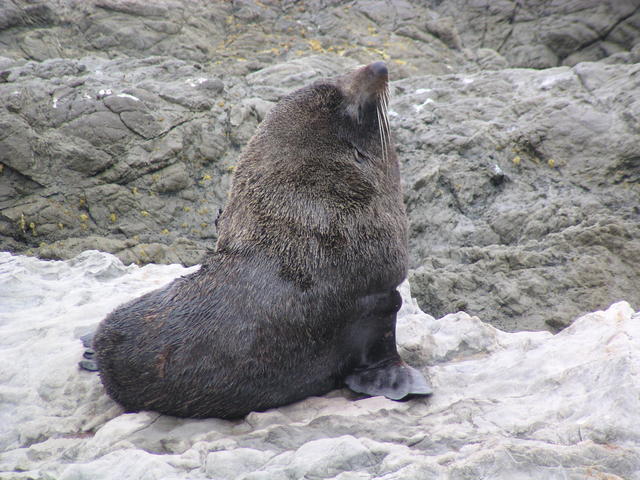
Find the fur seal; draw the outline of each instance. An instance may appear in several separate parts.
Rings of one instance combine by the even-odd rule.
[[[395,338],[396,314],[402,303],[397,287],[407,275],[407,223],[401,192],[399,167],[387,122],[388,74],[386,63],[379,61],[332,79],[315,82],[284,97],[263,120],[237,164],[228,203],[218,219],[219,237],[215,249],[209,254],[198,271],[117,308],[102,321],[92,341],[98,371],[108,394],[129,411],[151,410],[176,416],[234,418],[328,392],[345,384],[356,392],[398,399],[431,393],[431,388],[421,373],[405,364],[397,354]]]

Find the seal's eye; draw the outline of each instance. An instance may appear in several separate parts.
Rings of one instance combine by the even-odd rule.
[[[355,159],[357,163],[362,163],[367,160],[367,155],[356,147],[354,145],[353,150],[354,159]]]

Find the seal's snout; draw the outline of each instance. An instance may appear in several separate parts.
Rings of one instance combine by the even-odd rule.
[[[359,125],[368,118],[372,119],[372,123],[374,123],[377,115],[384,115],[388,102],[388,71],[387,64],[383,61],[377,61],[360,67],[339,79],[338,84],[344,96],[345,110]]]
[[[386,63],[382,61],[376,61],[378,62],[371,63],[368,68],[374,76],[379,78],[381,77],[386,79],[388,76],[388,71]]]
[[[360,88],[371,98],[377,98],[380,92],[384,91],[387,87],[388,79],[388,69],[386,63],[383,61],[377,61],[365,66],[360,69],[361,74],[357,82]]]

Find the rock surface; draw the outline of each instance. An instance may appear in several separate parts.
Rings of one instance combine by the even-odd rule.
[[[380,397],[362,398],[344,389],[273,410],[250,414],[240,421],[178,419],[149,412],[126,414],[106,396],[97,376],[76,368],[83,349],[79,338],[116,305],[193,270],[175,265],[124,266],[112,255],[92,251],[62,263],[0,253],[0,478],[7,479],[58,478],[67,480],[119,478],[137,480],[194,478],[281,479],[295,478],[358,479],[566,479],[611,478],[640,479],[640,419],[634,412],[640,411],[640,316],[624,301],[582,317],[560,333],[538,332],[506,333],[464,313],[451,314],[437,320],[421,312],[409,295],[408,283],[403,285],[404,304],[398,321],[398,340],[404,359],[428,373],[436,391],[432,397],[397,403]]]
[[[396,82],[394,87],[402,92],[392,104],[400,153],[405,162],[405,194],[412,232],[410,242],[415,270],[410,277],[422,309],[437,316],[461,309],[481,316],[503,329],[516,330],[527,316],[529,328],[562,327],[567,319],[586,310],[606,307],[607,303],[625,298],[637,303],[636,279],[640,278],[640,269],[634,259],[640,257],[640,116],[631,112],[640,111],[640,65],[609,65],[586,62],[571,68],[561,67],[539,71],[514,69],[473,75],[412,78]]]
[[[383,58],[389,63],[392,78],[391,125],[398,143],[411,225],[412,285],[422,309],[438,317],[462,309],[506,330],[563,328],[569,319],[622,299],[638,304],[640,237],[640,0],[583,0],[563,2],[505,0],[486,3],[469,0],[433,1],[401,0],[220,2],[163,0],[154,2],[135,0],[6,0],[0,4],[0,250],[56,259],[70,258],[89,248],[111,252],[127,264],[168,263],[196,264],[216,240],[215,220],[226,199],[231,174],[240,151],[270,107],[288,92],[320,77],[341,73],[355,65]]]

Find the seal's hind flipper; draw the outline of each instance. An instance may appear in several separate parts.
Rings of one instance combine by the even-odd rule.
[[[94,372],[99,370],[96,360],[94,359],[95,355],[95,351],[93,349],[93,339],[96,331],[92,331],[80,337],[85,350],[83,354],[84,360],[81,360],[78,364],[80,368],[89,371]]]
[[[398,362],[370,368],[358,370],[346,377],[345,382],[348,387],[355,392],[364,393],[373,396],[377,396],[382,395],[390,399],[396,400],[400,400],[406,397],[416,395],[429,395],[433,392],[431,386],[422,374],[417,370],[407,365],[403,362]]]
[[[93,347],[93,339],[95,335],[95,330],[80,336],[80,340],[81,340],[84,347],[88,349],[92,349]]]
[[[91,360],[85,359],[86,360],[81,360],[78,364],[81,369],[86,370],[91,372],[95,372],[99,371],[99,369],[96,361],[95,360]]]

